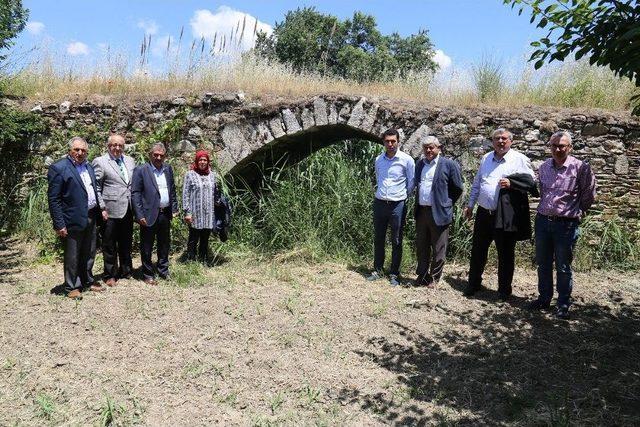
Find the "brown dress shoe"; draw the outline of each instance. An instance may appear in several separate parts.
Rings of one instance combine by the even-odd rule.
[[[153,285],[157,285],[157,281],[155,279],[151,278],[147,278],[143,280],[146,284]]]
[[[113,278],[109,278],[105,283],[108,287],[113,287],[117,285],[117,281]]]
[[[82,299],[82,296],[80,290],[76,289],[74,289],[66,294],[67,297],[71,299],[75,299],[78,300]]]
[[[93,284],[89,286],[89,290],[93,292],[102,292],[106,290],[106,288],[96,283]]]

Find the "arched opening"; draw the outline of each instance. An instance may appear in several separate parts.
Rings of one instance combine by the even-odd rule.
[[[381,142],[379,136],[345,124],[330,124],[332,125],[316,126],[292,135],[285,135],[273,140],[252,152],[234,166],[225,176],[226,180],[234,187],[256,188],[264,173],[273,167],[292,166],[319,150],[341,141],[348,140],[366,140],[378,143]]]

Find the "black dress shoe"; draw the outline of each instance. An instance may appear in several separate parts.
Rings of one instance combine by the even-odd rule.
[[[509,300],[512,294],[504,292],[499,292],[499,300],[503,302],[505,302]]]
[[[532,301],[527,307],[528,310],[532,310],[533,311],[549,309],[550,307],[550,302],[545,302],[539,299],[535,299],[537,300]]]
[[[469,297],[475,295],[475,293],[481,288],[477,287],[467,286],[464,291],[463,294],[465,296]]]
[[[566,320],[570,319],[569,312],[569,307],[565,305],[558,307],[556,312],[555,315],[557,319]]]

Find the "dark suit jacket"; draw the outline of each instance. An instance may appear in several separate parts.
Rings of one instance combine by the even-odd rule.
[[[463,184],[461,172],[459,164],[455,161],[441,155],[437,164],[432,184],[432,213],[434,218],[434,222],[439,226],[443,226],[451,223],[453,219],[453,206],[462,194],[463,190]],[[421,172],[425,164],[425,159],[421,158],[416,164],[415,175],[415,186],[416,190],[415,207],[415,212],[416,218],[419,205],[419,188]]]
[[[507,232],[514,232],[517,241],[527,240],[532,237],[532,228],[530,218],[530,213],[528,195],[530,193],[534,196],[540,196],[534,179],[528,174],[518,173],[505,177],[510,180],[511,184],[509,189],[501,189],[499,193],[498,205],[496,211],[495,228],[503,230]]]
[[[50,214],[53,222],[54,229],[59,230],[66,227],[68,231],[76,231],[83,230],[87,225],[88,213],[88,195],[84,184],[70,157],[66,157],[54,163],[48,168],[48,201]],[[97,205],[100,208],[98,195],[96,191],[97,186],[94,171],[91,165],[87,161],[86,165],[92,182]]]
[[[157,219],[159,211],[160,201],[160,195],[155,176],[153,171],[155,167],[150,163],[146,163],[138,166],[134,169],[132,180],[132,203],[136,222],[145,217],[148,226],[153,226]],[[171,220],[173,213],[178,212],[178,205],[175,186],[174,175],[171,166],[165,163],[163,166],[168,188],[169,196],[169,207],[171,211],[169,214]]]

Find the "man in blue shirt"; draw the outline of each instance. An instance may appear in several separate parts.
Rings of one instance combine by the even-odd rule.
[[[382,278],[385,255],[385,244],[387,229],[391,227],[391,242],[392,248],[391,265],[389,271],[389,281],[392,286],[397,286],[402,254],[402,245],[403,229],[406,217],[406,199],[413,189],[414,183],[415,163],[412,157],[399,150],[400,137],[397,129],[389,129],[382,134],[385,151],[375,159],[376,189],[373,205],[374,239],[374,270],[368,278],[369,282]]]
[[[54,230],[64,243],[64,292],[69,298],[80,299],[82,290],[88,288],[93,291],[103,291],[104,287],[96,284],[92,272],[96,250],[96,221],[100,212],[100,203],[96,189],[96,181],[94,171],[91,165],[87,163],[88,145],[82,137],[74,137],[69,142],[69,149],[68,156],[50,166],[48,172],[48,202]]]

